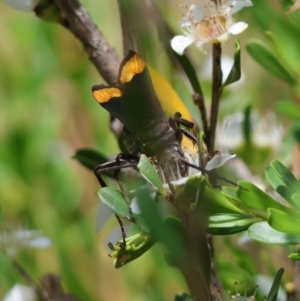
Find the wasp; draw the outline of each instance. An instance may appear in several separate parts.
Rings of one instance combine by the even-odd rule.
[[[177,112],[168,119],[165,114],[155,92],[147,66],[145,62],[140,55],[133,51],[129,51],[128,55],[124,58],[120,66],[119,71],[117,84],[114,86],[94,85],[92,88],[92,94],[98,103],[115,117],[119,119],[124,124],[121,135],[122,140],[129,154],[119,154],[116,159],[95,167],[95,173],[102,187],[104,183],[99,174],[104,171],[136,166],[138,162],[138,157],[140,153],[152,158],[162,170],[167,182],[174,180],[187,175],[189,166],[185,159],[181,143],[184,135],[197,144],[197,139],[187,130],[180,127],[183,126],[188,129],[194,128],[194,123],[181,118],[181,114]]]

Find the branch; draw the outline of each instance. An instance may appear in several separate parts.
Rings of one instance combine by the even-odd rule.
[[[85,50],[89,57],[89,58],[106,82],[111,85],[116,83],[120,63],[120,59],[114,47],[111,46],[106,38],[93,21],[90,16],[77,0],[53,0],[61,12],[60,24],[62,25],[75,35],[83,45]]]
[[[213,44],[213,78],[212,97],[212,101],[210,119],[209,137],[207,138],[209,139],[208,146],[208,151],[211,155],[214,152],[215,136],[216,129],[217,125],[218,111],[219,107],[219,103],[222,91],[221,87],[222,85],[222,81],[221,58],[221,44],[217,43],[218,44]]]

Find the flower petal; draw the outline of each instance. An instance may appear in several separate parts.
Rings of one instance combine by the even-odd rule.
[[[234,24],[229,27],[228,32],[233,35],[236,35],[241,33],[245,30],[247,29],[248,25],[247,23],[243,22],[238,22]]]
[[[175,36],[171,41],[171,45],[172,49],[180,55],[182,55],[186,47],[187,47],[193,43],[194,41],[191,37],[187,36],[179,35],[177,36]]]
[[[226,32],[219,36],[217,39],[220,43],[224,44],[228,42],[231,36],[231,34],[228,30],[228,32]]]
[[[36,300],[37,297],[35,292],[33,288],[29,287],[19,284],[15,284],[11,290],[4,296],[3,301],[32,301]]]
[[[204,48],[204,42],[202,41],[198,41],[194,43],[196,44],[195,45],[203,54],[207,54],[207,52]]]
[[[229,160],[235,157],[237,155],[233,154],[235,155],[224,154],[220,154],[222,155],[215,155],[207,164],[206,163],[205,170],[209,171],[219,167],[226,163]]]
[[[231,8],[230,11],[231,14],[234,14],[240,10],[245,7],[249,7],[254,5],[253,4],[250,0],[235,0],[231,1],[227,1],[224,5],[229,7]]]

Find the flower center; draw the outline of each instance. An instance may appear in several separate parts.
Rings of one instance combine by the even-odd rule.
[[[212,43],[215,40],[226,31],[226,19],[224,15],[212,15],[214,16],[207,17],[203,19],[199,22],[195,24],[197,30],[201,35],[205,37],[213,40]]]

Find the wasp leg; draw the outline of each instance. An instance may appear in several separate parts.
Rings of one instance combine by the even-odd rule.
[[[198,144],[198,141],[196,137],[184,129],[179,128],[180,131],[188,138],[196,145]]]
[[[178,126],[181,125],[187,128],[188,129],[193,129],[194,125],[194,123],[188,120],[181,118],[182,117],[181,113],[177,112],[176,112],[173,117],[178,125]]]
[[[102,164],[95,167],[94,169],[94,173],[98,180],[99,184],[103,187],[107,187],[106,183],[105,182],[101,176],[102,173],[109,171],[114,171],[115,176],[118,182],[120,188],[125,198],[128,205],[129,210],[129,214],[130,220],[134,222],[135,220],[125,193],[123,186],[119,180],[118,175],[120,171],[120,169],[132,167],[136,167],[139,161],[139,157],[135,155],[129,154],[127,154],[119,153],[115,159]],[[124,225],[121,219],[118,215],[115,214],[121,230],[123,242],[121,245],[121,248],[124,249],[126,248],[126,234],[124,229]]]
[[[94,169],[94,173],[98,180],[99,184],[103,187],[107,187],[106,183],[104,181],[101,176],[102,173],[109,171],[117,171],[124,168],[134,167],[137,166],[137,165],[139,161],[139,157],[135,155],[129,154],[127,154],[119,153],[115,159],[102,164],[95,167]]]
[[[122,238],[123,242],[120,246],[122,250],[123,248],[123,251],[126,247],[126,237],[127,237],[125,232],[124,225],[121,219],[118,215],[115,214],[115,216],[118,222],[121,229]]]
[[[183,135],[184,135],[188,138],[195,144],[199,143],[198,142],[196,137],[188,132],[187,130],[180,128],[180,125],[182,125],[189,129],[193,128],[194,127],[194,123],[187,120],[181,118],[181,114],[178,112],[177,111],[174,115],[169,118],[169,123],[171,127],[175,132],[175,136],[177,141],[180,143],[181,143]]]
[[[188,138],[195,144],[199,143],[198,142],[196,136],[196,134],[194,130],[194,123],[188,120],[181,118],[181,113],[177,112],[176,112],[173,117],[178,127],[179,127],[184,135]],[[193,134],[190,134],[187,130],[183,129],[180,128],[180,126],[184,126],[185,128],[189,130],[193,130]]]

